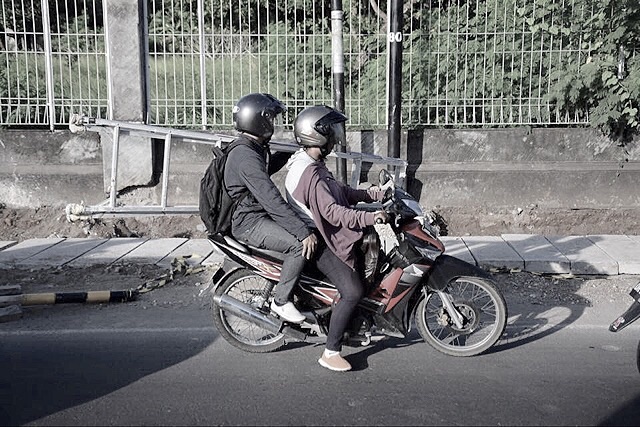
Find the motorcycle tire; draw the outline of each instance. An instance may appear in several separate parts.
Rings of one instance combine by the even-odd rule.
[[[414,320],[419,333],[425,342],[437,350],[448,355],[462,357],[474,356],[483,353],[495,344],[503,334],[507,320],[507,307],[503,296],[494,283],[488,279],[476,277],[460,277],[450,281],[445,290],[452,297],[454,305],[464,317],[462,328],[456,327],[437,292],[431,292],[419,302],[415,312]]]
[[[213,302],[212,308],[214,324],[222,337],[233,346],[247,352],[256,353],[266,353],[276,351],[285,345],[285,336],[281,333],[274,333],[246,320],[240,318],[226,311]],[[234,272],[222,282],[213,295],[227,295],[253,306],[267,314],[269,313],[269,300],[264,301],[259,299],[265,289],[269,287],[269,282],[264,278],[246,269],[242,269]]]

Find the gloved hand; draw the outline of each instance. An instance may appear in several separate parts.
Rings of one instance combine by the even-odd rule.
[[[385,211],[376,211],[374,214],[374,220],[376,224],[383,224],[388,222],[389,216]]]
[[[386,189],[384,194],[382,200],[383,203],[389,200],[393,197],[394,193],[394,188],[392,187],[390,187]]]

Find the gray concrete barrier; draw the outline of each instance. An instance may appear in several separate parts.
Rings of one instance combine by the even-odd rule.
[[[404,132],[400,155],[408,160],[407,187],[426,206],[478,206],[495,208],[534,204],[543,207],[577,209],[640,208],[640,192],[636,189],[640,178],[640,149],[636,140],[622,146],[589,129],[523,129],[495,130],[430,130]],[[103,156],[104,135],[93,132],[74,134],[68,131],[16,130],[0,130],[0,202],[10,207],[65,206],[70,203],[96,204],[106,200],[109,176],[105,178],[103,164],[111,162]],[[184,143],[172,150],[169,204],[197,204],[197,193],[199,181],[210,159],[208,148],[198,144]],[[386,156],[386,131],[377,132],[349,132],[348,138],[350,150]],[[137,189],[130,197],[142,203],[159,199],[159,186]],[[377,175],[364,168],[361,180],[374,182]],[[282,183],[284,171],[275,176],[277,182]]]

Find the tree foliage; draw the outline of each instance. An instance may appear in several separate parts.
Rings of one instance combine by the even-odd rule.
[[[589,111],[589,120],[591,125],[599,128],[611,136],[624,140],[640,130],[638,109],[640,105],[640,5],[636,0],[591,0],[584,3],[591,7],[592,16],[584,22],[577,22],[566,29],[567,37],[580,44],[588,56],[581,62],[565,62],[562,68],[553,74],[555,82],[549,94],[549,98],[557,102],[558,108],[564,110],[577,106]]]

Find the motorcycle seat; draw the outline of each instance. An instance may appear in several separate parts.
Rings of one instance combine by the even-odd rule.
[[[249,255],[256,255],[274,261],[283,262],[285,255],[281,252],[264,249],[249,245],[236,240],[233,236],[216,234],[218,235],[210,236],[209,238],[217,242],[228,246],[234,249]]]

